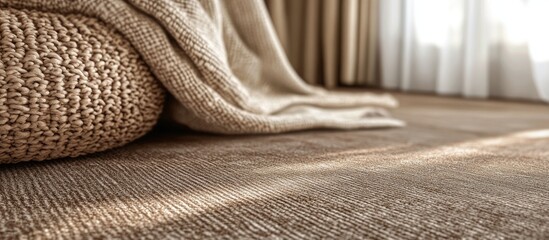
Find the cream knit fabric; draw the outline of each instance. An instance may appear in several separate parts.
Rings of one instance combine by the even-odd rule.
[[[11,0],[0,0],[0,7],[30,8],[63,13],[79,13],[102,20],[123,34],[139,52],[156,76],[177,100],[169,108],[169,115],[176,121],[195,129],[221,133],[270,133],[321,127],[350,129],[355,128],[401,126],[402,122],[388,117],[380,107],[394,107],[398,103],[388,95],[379,96],[363,93],[328,93],[323,90],[307,86],[292,70],[277,39],[267,14],[263,1],[249,0],[216,1],[210,0],[126,0],[58,0],[54,1],[32,0],[21,1]]]

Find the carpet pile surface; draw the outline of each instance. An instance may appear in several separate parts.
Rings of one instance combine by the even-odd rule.
[[[119,238],[123,239],[200,238],[283,238],[292,239],[315,238],[432,238],[547,239],[549,234],[549,113],[544,105],[520,103],[463,100],[422,96],[396,95],[402,104],[393,114],[409,123],[409,127],[384,130],[366,130],[342,131],[320,130],[261,136],[225,136],[157,130],[152,134],[125,147],[77,158],[3,165],[0,170],[0,238]]]

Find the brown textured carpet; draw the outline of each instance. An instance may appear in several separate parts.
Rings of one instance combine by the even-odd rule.
[[[263,238],[270,237],[293,238],[508,238],[549,239],[549,112],[546,105],[485,101],[475,101],[419,96],[397,95],[403,105],[393,115],[408,121],[409,127],[398,129],[347,131],[309,131],[267,136],[222,136],[193,133],[158,132],[126,147],[81,158],[0,166],[0,238],[38,237],[53,238],[218,238]]]

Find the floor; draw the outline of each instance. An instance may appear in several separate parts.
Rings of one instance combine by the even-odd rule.
[[[173,131],[158,131],[126,147],[80,158],[0,166],[0,238],[40,237],[45,238],[277,238],[291,239],[315,238],[472,238],[549,239],[549,107],[543,104],[466,100],[418,95],[397,95],[402,107],[393,111],[393,116],[408,121],[406,128],[350,131],[320,130],[261,136],[225,136]]]

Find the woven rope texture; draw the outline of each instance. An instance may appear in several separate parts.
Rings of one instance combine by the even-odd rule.
[[[162,108],[164,97],[162,88],[132,46],[119,34],[96,19],[77,15],[65,15],[23,10],[1,9],[0,17],[0,163],[6,163],[30,160],[41,160],[92,153],[123,145],[143,135],[155,125]]]

